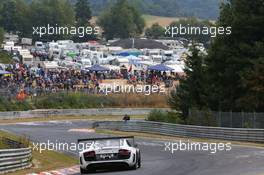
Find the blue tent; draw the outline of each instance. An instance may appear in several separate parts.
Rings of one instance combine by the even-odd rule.
[[[103,72],[110,71],[110,69],[104,67],[97,64],[95,65],[94,65],[91,67],[87,68],[87,70],[92,71],[99,72]]]
[[[130,50],[126,51],[123,51],[118,53],[117,55],[120,56],[126,57],[131,55],[134,56],[138,57],[141,53],[140,51],[134,50]]]
[[[174,70],[174,69],[167,66],[163,64],[160,64],[156,65],[148,67],[148,70],[153,71],[170,71]]]
[[[0,71],[0,75],[12,74],[12,73],[7,71],[1,70]]]

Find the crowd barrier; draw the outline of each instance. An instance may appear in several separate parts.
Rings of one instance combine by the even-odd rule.
[[[0,174],[4,174],[27,168],[31,167],[32,165],[31,161],[32,157],[32,153],[30,148],[21,148],[19,149],[0,149]]]
[[[186,125],[172,124],[155,122],[143,121],[104,121],[100,122],[94,122],[94,128],[105,129],[134,132],[143,132],[148,133],[159,134],[169,136],[174,136],[200,138],[218,139],[225,140],[239,141],[254,142],[259,142],[264,143],[264,129],[254,129],[234,128],[212,127],[194,126],[190,125]]]

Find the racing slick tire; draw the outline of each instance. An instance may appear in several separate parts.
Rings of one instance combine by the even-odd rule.
[[[80,168],[80,173],[82,174],[86,174],[93,173],[97,170],[93,169],[86,169]]]
[[[135,170],[141,167],[141,160],[140,151],[136,156],[136,161],[135,165],[133,165],[131,169],[134,170]]]
[[[138,168],[141,168],[141,155],[139,151],[138,158]]]

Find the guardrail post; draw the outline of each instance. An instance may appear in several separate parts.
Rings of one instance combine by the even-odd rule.
[[[256,116],[254,111],[253,114],[253,128],[256,128]]]
[[[232,120],[233,114],[232,116],[232,111],[230,111],[230,126],[232,129],[233,123],[233,118]]]
[[[243,128],[245,127],[244,114],[243,110],[241,113],[242,118],[241,125],[242,129]]]
[[[222,126],[221,115],[222,115],[220,110],[218,113],[218,126],[221,127]]]

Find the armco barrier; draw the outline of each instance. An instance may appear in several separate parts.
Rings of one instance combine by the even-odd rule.
[[[16,171],[19,170],[31,167],[32,166],[31,161],[32,157],[32,153],[30,148],[21,148],[19,149],[1,149],[0,152],[0,174],[3,174]]]
[[[137,132],[142,132],[158,134],[170,136],[196,137],[201,138],[219,139],[228,140],[239,141],[256,142],[260,142],[264,143],[264,129],[254,129],[232,128],[210,127],[197,126],[185,125],[172,124],[155,122],[143,121],[103,121],[101,122],[95,122],[94,127],[101,129],[107,129],[124,131]]]
[[[0,112],[0,119],[5,119],[26,118],[42,117],[57,116],[84,116],[103,115],[107,115],[111,116],[115,115],[115,116],[128,114],[126,115],[144,115],[148,114],[151,110],[154,110],[151,108],[95,108],[91,109],[59,109],[39,110],[24,111],[6,112]],[[163,109],[159,109],[162,110],[170,110],[165,108]]]

